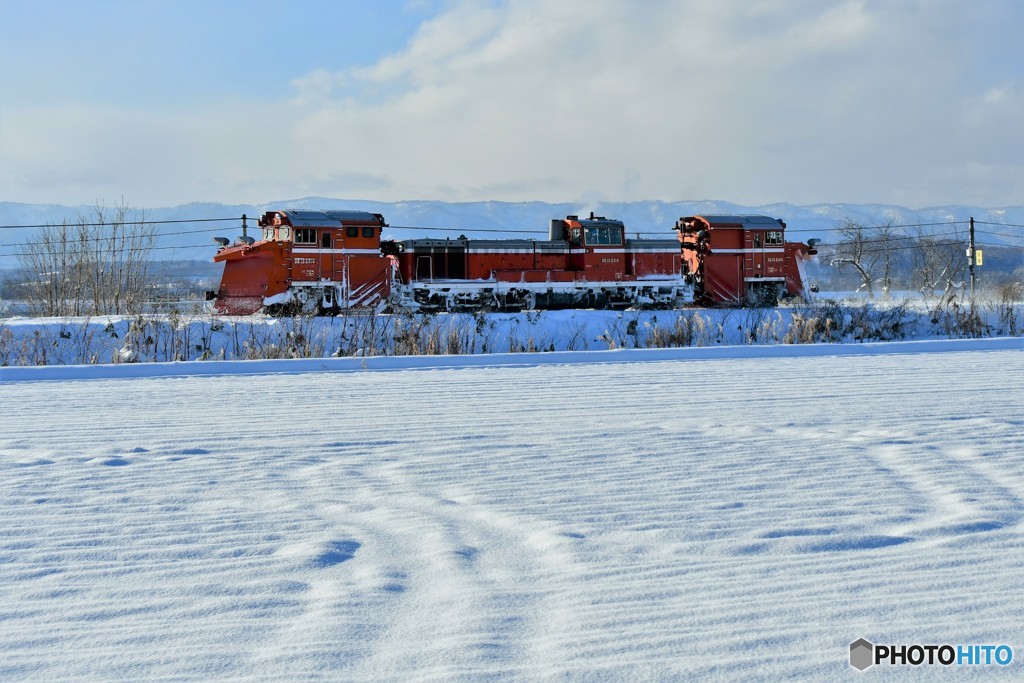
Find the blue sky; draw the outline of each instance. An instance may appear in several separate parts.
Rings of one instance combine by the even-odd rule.
[[[263,203],[312,195],[392,201],[405,199],[545,201],[722,199],[746,204],[838,202],[893,203],[918,208],[943,204],[973,204],[992,207],[1024,204],[1024,51],[1018,34],[1024,23],[1024,3],[1014,0],[654,0],[366,1],[0,0],[0,64],[0,201],[77,204],[125,200],[143,209],[199,201]]]
[[[342,70],[356,64],[370,64],[408,42],[422,21],[436,13],[436,4],[398,1],[308,0],[293,2],[262,0],[184,0],[162,1],[132,0],[38,0],[18,2],[2,1],[4,25],[18,28],[0,48],[5,64],[20,66],[4,70],[1,83],[33,102],[135,105],[142,101],[151,106],[185,107],[210,101],[288,96],[292,79],[317,69]]]

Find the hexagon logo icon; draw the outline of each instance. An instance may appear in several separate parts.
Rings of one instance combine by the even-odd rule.
[[[873,665],[873,644],[865,639],[861,638],[850,644],[849,664],[861,672]]]

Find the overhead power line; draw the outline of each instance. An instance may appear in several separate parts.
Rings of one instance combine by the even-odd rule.
[[[546,230],[524,230],[508,229],[427,227],[423,226],[388,226],[392,229],[411,231],[461,233],[540,234],[547,234]],[[954,221],[948,222],[870,226],[853,226],[857,229],[866,231],[890,228],[903,228],[941,226],[967,226],[967,221]],[[654,232],[632,229],[627,225],[625,230],[627,238],[631,235],[662,237],[674,240],[676,233],[675,229],[670,229],[663,232]],[[812,229],[800,229],[786,228],[786,234],[795,233],[822,233],[848,231],[850,226],[843,227]],[[892,239],[901,237],[897,235],[890,238]]]
[[[903,242],[909,239],[914,241],[922,238],[918,236],[914,235],[899,234],[882,237],[866,237],[856,240],[846,240],[838,242],[822,242],[818,244],[819,248],[826,247],[833,247],[844,244],[848,245],[865,244],[895,244]],[[966,235],[959,232],[944,232],[924,235],[922,239],[932,240],[953,237],[961,238],[966,242]]]
[[[157,220],[129,220],[82,223],[7,225],[0,225],[0,229],[19,229],[67,227],[95,227],[131,225],[157,225],[241,221],[241,216],[228,217]],[[943,226],[952,227],[968,225],[966,220],[938,222],[862,226],[854,224],[829,228],[787,228],[786,233],[848,233],[851,229],[865,231]],[[393,226],[387,226],[384,230],[457,233],[470,233],[544,235],[548,231],[519,229],[413,226]],[[627,227],[626,232],[627,237],[631,234],[648,238],[674,239],[676,234],[673,229],[662,232],[632,231]],[[881,237],[868,236],[859,243],[886,243],[917,236],[903,235],[889,235]],[[159,246],[141,247],[133,250],[149,249],[153,250],[210,248],[210,245],[183,245],[179,246]],[[179,235],[205,233],[210,230],[200,229],[153,234],[154,239]],[[1024,225],[976,221],[975,224],[1012,227],[1024,227]],[[1012,238],[1024,235],[978,230],[985,234]],[[38,255],[42,252],[0,252],[0,256]],[[936,233],[925,237],[936,238],[961,235],[958,233]],[[30,242],[25,244],[9,243],[0,243],[0,247],[10,247],[29,246]],[[98,236],[85,239],[100,242],[111,237]],[[912,245],[886,247],[890,249],[904,249],[916,247]],[[86,240],[74,239],[68,241],[81,242]],[[836,245],[821,244],[822,248]],[[258,230],[258,226],[254,223],[251,227]]]
[[[1024,224],[998,223],[994,222],[990,222],[975,220],[975,225],[989,225],[1005,227],[1013,227],[1024,228]]]
[[[392,229],[393,230],[420,231],[434,232],[441,231],[445,232],[500,233],[535,234],[547,234],[546,230],[528,230],[484,228],[469,228],[451,227],[447,228],[439,227],[409,226],[392,226],[388,225],[384,230]]]
[[[210,249],[211,244],[202,244],[200,245],[175,245],[150,247],[149,250],[178,250]],[[919,248],[919,245],[907,245],[903,246],[895,246],[888,249],[872,248],[862,251],[860,255],[871,254],[879,254],[888,251],[898,251]],[[927,246],[931,247],[954,246],[963,246],[967,242],[960,240],[948,240],[950,241],[936,242]],[[819,251],[831,251],[838,245],[829,245],[823,244],[818,246]],[[989,248],[1006,246],[998,244],[983,242],[979,242],[975,244]],[[146,250],[146,247],[129,247],[124,250],[132,252]],[[29,252],[28,255],[47,255],[42,252]],[[14,256],[14,253],[0,253],[0,256]]]
[[[923,245],[915,244],[896,246],[889,246],[883,247],[875,246],[865,249],[852,252],[841,249],[850,245],[838,244],[832,245],[818,245],[818,253],[827,252],[822,255],[829,256],[840,256],[844,254],[854,254],[858,256],[881,254],[897,251],[921,249]],[[961,240],[948,240],[931,242],[926,245],[926,248],[947,247],[963,247],[967,245],[967,239]]]
[[[1024,234],[1013,234],[996,232],[985,230],[976,230],[977,233],[991,235],[1007,237],[1022,239],[1024,239]]]
[[[60,227],[64,225],[71,227],[97,227],[121,225],[143,225],[215,222],[237,221],[241,220],[241,216],[226,218],[206,218],[163,220],[147,220],[143,219],[131,220],[127,219],[118,221],[92,222],[67,221],[59,223],[17,225],[0,225],[0,229],[20,229],[39,228]]]
[[[126,247],[121,251],[131,252],[160,250],[189,249],[210,249],[215,245],[213,243],[200,245],[175,245],[142,247]],[[53,252],[37,251],[32,252],[8,252],[0,253],[0,257],[9,256],[47,256]]]
[[[65,241],[72,243],[101,242],[120,238],[117,236],[97,236],[99,237],[78,238],[72,237]],[[205,233],[209,232],[208,228],[199,230],[181,231],[165,233],[155,233],[151,236],[155,239],[164,237],[190,234]],[[23,242],[21,243],[0,243],[0,248],[5,247],[11,247],[28,246],[32,242]]]
[[[941,226],[967,225],[968,221],[945,221],[943,222],[920,223],[904,224],[889,224],[864,226],[854,223],[846,225],[829,228],[819,228],[815,229],[807,228],[786,228],[786,233],[791,233],[798,232],[802,233],[811,232],[838,232],[854,230],[875,230],[893,228],[907,228]]]
[[[0,225],[0,229],[21,229],[55,227],[65,224],[70,226],[99,227],[111,225],[136,224],[170,224],[212,222],[241,221],[241,215],[232,217],[155,220],[145,219],[97,222],[89,222],[67,221],[60,223],[8,225]],[[542,229],[527,230],[523,229],[486,228],[413,226],[392,226],[386,227],[396,230],[455,231],[468,231],[475,232],[541,234],[547,232]],[[868,230],[888,228],[904,228],[967,224],[965,220],[922,223],[869,225],[864,226],[853,224],[853,227]],[[787,228],[787,232],[833,232],[849,229],[849,225],[829,228]],[[1013,227],[1024,227],[1024,225],[975,221],[976,224],[980,224]],[[254,222],[252,227],[256,228],[255,217],[246,217]]]

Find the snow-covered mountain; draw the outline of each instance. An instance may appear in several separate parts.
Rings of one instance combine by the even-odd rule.
[[[240,231],[242,213],[252,218],[271,208],[341,209],[364,210],[383,214],[392,227],[389,237],[404,238],[428,236],[476,236],[545,237],[549,220],[571,214],[587,215],[591,212],[624,221],[631,232],[652,236],[662,233],[669,234],[679,216],[701,214],[763,214],[783,219],[795,236],[805,239],[816,235],[828,242],[831,230],[848,219],[868,226],[891,222],[900,225],[930,224],[966,221],[972,216],[978,221],[997,225],[978,226],[984,232],[978,239],[993,244],[1020,244],[1024,236],[1024,206],[989,208],[956,205],[917,209],[881,204],[830,204],[796,205],[781,203],[752,206],[716,200],[671,202],[653,201],[579,203],[511,202],[488,201],[459,203],[423,200],[392,202],[314,197],[273,201],[262,205],[230,205],[215,203],[191,203],[178,206],[143,210],[147,221],[185,221],[205,219],[227,219],[223,222],[160,224],[159,248],[153,255],[160,259],[204,259],[213,254],[213,235],[233,236]],[[32,239],[34,228],[9,227],[74,222],[81,215],[89,218],[94,210],[88,206],[40,205],[0,201],[0,268],[14,267],[16,246]],[[422,230],[401,229],[412,225]]]

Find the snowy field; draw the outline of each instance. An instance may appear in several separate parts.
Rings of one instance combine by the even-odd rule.
[[[1024,345],[1020,338],[882,344],[769,346],[475,356],[0,368],[0,680],[678,680],[822,680],[890,677],[1019,680],[1024,652]],[[856,671],[847,664],[849,643],[861,636],[876,643],[1006,643],[1015,649],[1011,666]]]

